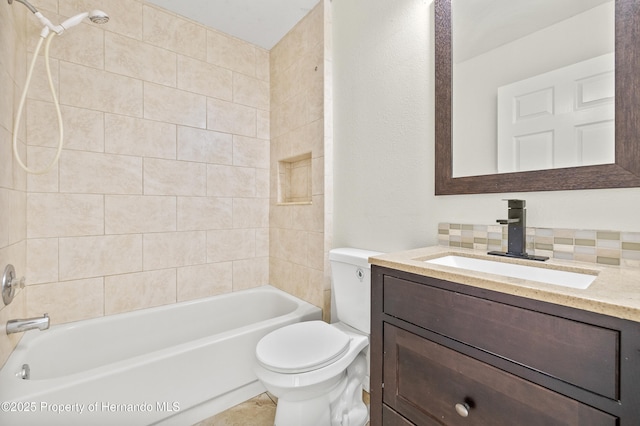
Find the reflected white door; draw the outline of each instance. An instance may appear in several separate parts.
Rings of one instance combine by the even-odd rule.
[[[498,173],[615,163],[614,102],[614,54],[608,54],[498,88]]]

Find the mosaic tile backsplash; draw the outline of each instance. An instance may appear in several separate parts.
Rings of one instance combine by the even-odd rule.
[[[628,232],[597,230],[556,229],[526,227],[527,253],[553,258],[586,262],[608,265],[640,267],[640,232]],[[441,223],[438,226],[438,245],[491,251],[507,251],[507,225],[480,225]]]

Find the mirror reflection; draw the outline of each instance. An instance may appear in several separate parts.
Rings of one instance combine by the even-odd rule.
[[[472,176],[615,163],[614,104],[614,0],[454,0],[452,4],[452,49],[453,71],[452,95],[453,177]]]

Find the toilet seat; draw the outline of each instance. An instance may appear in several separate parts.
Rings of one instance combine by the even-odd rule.
[[[292,374],[306,372],[322,368],[334,362],[348,351],[351,339],[347,334],[337,328],[322,321],[307,321],[294,324],[275,330],[261,339],[256,348],[256,355],[259,363],[267,369],[275,372]]]

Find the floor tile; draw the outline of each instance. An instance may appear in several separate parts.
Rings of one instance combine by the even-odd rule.
[[[200,422],[193,426],[273,426],[275,417],[277,398],[266,393],[256,396],[256,397]],[[365,404],[369,405],[369,394],[363,391],[363,399]],[[369,426],[369,422],[365,425]]]
[[[195,426],[273,426],[275,417],[276,405],[269,397],[266,392],[256,397],[196,424]]]

